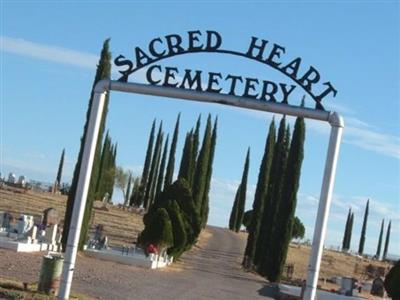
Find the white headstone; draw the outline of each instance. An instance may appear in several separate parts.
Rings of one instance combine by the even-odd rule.
[[[33,216],[27,215],[20,215],[20,218],[18,219],[17,228],[17,233],[20,235],[24,235],[32,228],[34,224],[33,220]]]
[[[45,233],[45,239],[47,243],[51,244],[55,244],[56,242],[57,229],[57,225],[55,224],[56,225],[52,225],[46,228]]]
[[[16,178],[15,174],[14,174],[10,172],[8,178],[8,182],[10,183],[14,183],[12,184],[16,183]]]
[[[4,212],[2,211],[0,211],[0,228],[4,227],[3,226]]]
[[[18,180],[18,184],[19,184],[23,187],[25,187],[26,183],[26,177],[22,175],[20,176],[19,176]]]

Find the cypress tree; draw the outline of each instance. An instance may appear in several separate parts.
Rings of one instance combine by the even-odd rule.
[[[192,154],[193,166],[196,166],[198,153],[199,143],[200,128],[201,122],[201,115],[199,115],[196,124],[193,134],[193,143]],[[195,171],[195,168],[193,168],[191,173],[189,182],[192,184]]]
[[[155,201],[158,199],[161,193],[164,179],[164,175],[166,160],[168,149],[169,135],[167,135],[163,151],[161,162],[158,174],[157,186],[156,188]]]
[[[215,153],[216,141],[217,137],[217,133],[218,117],[216,117],[214,123],[211,139],[211,143],[210,150],[208,166],[207,171],[207,176],[205,190],[204,194],[201,208],[200,213],[202,224],[203,229],[207,223],[209,210],[209,194],[212,176],[213,166],[214,157]]]
[[[192,152],[193,143],[193,139],[192,132],[188,132],[186,136],[183,150],[182,155],[178,177],[178,179],[184,179],[188,182],[189,182],[189,178],[193,167],[192,165],[193,161],[192,158],[193,150]]]
[[[139,193],[140,183],[140,179],[141,178],[137,177],[135,178],[134,178],[132,191],[131,194],[129,205],[132,206],[138,207],[140,206],[140,202],[139,204],[136,202],[139,198],[137,194]]]
[[[367,224],[369,209],[369,200],[368,198],[365,211],[364,216],[362,228],[360,240],[359,245],[358,253],[361,255],[363,254],[364,248]]]
[[[343,240],[342,243],[342,251],[347,251],[349,249],[347,244],[348,240],[349,229],[351,213],[351,209],[350,207],[348,213],[345,227]]]
[[[171,220],[174,240],[173,247],[168,249],[168,254],[173,256],[175,260],[181,256],[184,251],[187,244],[187,234],[185,230],[186,225],[183,219],[183,214],[178,204],[174,199],[168,203],[166,210],[167,209],[169,215]]]
[[[390,221],[388,226],[386,236],[384,249],[383,254],[383,260],[386,260],[387,256],[388,249],[390,237],[391,225],[391,221]]]
[[[86,118],[79,152],[73,175],[70,191],[68,197],[64,220],[64,224],[61,242],[64,251],[68,238],[69,230],[77,187],[79,179],[79,173],[82,162],[83,151],[90,115],[94,93],[94,88],[97,82],[105,78],[110,78],[111,70],[111,54],[109,50],[109,38],[104,42],[96,72],[95,78],[93,83],[87,111],[86,114]],[[89,221],[94,198],[94,193],[95,183],[97,179],[102,140],[106,119],[108,109],[109,93],[107,93],[105,99],[104,107],[98,137],[98,141],[96,146],[89,190],[86,204],[84,217],[82,222],[81,233],[80,232],[81,237],[79,245],[79,249],[82,249],[88,230]]]
[[[379,260],[381,252],[381,247],[383,235],[384,227],[384,219],[383,219],[381,224],[381,228],[379,237],[377,249],[376,254],[376,259],[378,259]]]
[[[149,179],[150,167],[152,162],[152,158],[154,142],[155,133],[156,119],[154,119],[152,125],[149,137],[148,144],[146,152],[145,160],[142,174],[141,179],[139,190],[137,194],[138,199],[133,201],[134,202],[136,203],[139,208],[143,203],[145,198],[146,188]]]
[[[298,117],[295,122],[292,140],[290,144],[290,148],[287,160],[284,164],[285,168],[282,189],[276,219],[274,223],[274,228],[271,235],[271,242],[267,254],[262,261],[261,266],[262,274],[266,275],[269,281],[275,282],[280,280],[285,262],[289,246],[292,236],[292,231],[297,201],[297,195],[301,174],[301,170],[304,154],[305,127],[304,118]],[[287,128],[286,133],[286,143],[290,140],[290,134]]]
[[[102,181],[104,180],[107,162],[110,158],[110,143],[109,132],[107,131],[102,149],[101,157],[100,160],[99,175],[97,179],[96,186],[95,191],[96,189],[96,197],[97,199],[101,199],[104,195],[102,187],[104,186]]]
[[[229,229],[233,231],[237,230],[236,229],[237,217],[238,211],[238,207],[240,195],[240,183],[239,185],[236,192],[232,208],[229,221]]]
[[[65,152],[65,149],[63,149],[60,159],[58,169],[56,178],[55,187],[58,191],[59,190],[61,185],[61,180],[63,168]]]
[[[280,122],[277,139],[273,151],[273,159],[271,165],[271,173],[268,184],[269,186],[268,192],[265,197],[265,201],[259,236],[256,245],[257,245],[254,260],[255,265],[259,265],[261,257],[265,256],[268,250],[269,240],[273,231],[276,216],[278,210],[285,168],[286,168],[287,151],[288,145],[286,127],[286,119],[284,116]]]
[[[347,245],[347,249],[350,249],[351,243],[352,232],[354,220],[354,213],[351,213],[349,225],[349,227],[346,245]]]
[[[155,190],[160,160],[163,136],[162,126],[162,122],[161,121],[159,128],[153,154],[152,159],[148,182],[147,183],[144,201],[144,206],[146,210],[147,211],[152,204],[154,197]]]
[[[125,197],[124,202],[124,206],[128,206],[129,204],[129,202],[131,190],[132,173],[130,172],[129,171],[129,176],[126,189]]]
[[[170,150],[168,162],[165,177],[164,189],[165,189],[172,184],[173,175],[174,171],[175,160],[175,156],[177,144],[179,131],[180,116],[179,112],[176,122],[173,136]]]
[[[235,231],[239,233],[242,224],[245,206],[247,187],[248,173],[249,169],[250,153],[250,148],[248,148],[244,167],[240,186],[240,191],[238,204],[237,209],[237,215],[235,227]]]
[[[196,164],[192,185],[193,195],[194,200],[197,207],[198,211],[200,210],[205,191],[207,176],[208,163],[210,158],[211,136],[211,115],[208,115],[206,127],[200,152],[197,159]]]
[[[243,262],[243,266],[246,268],[250,268],[252,266],[256,249],[258,237],[260,231],[261,221],[264,209],[264,203],[265,197],[268,191],[268,183],[269,181],[274,147],[276,135],[275,123],[273,119],[269,127],[268,135],[266,141],[264,153],[260,167],[253,205],[253,210],[252,216],[248,230],[249,232],[245,252]]]
[[[108,188],[108,192],[110,196],[110,199],[112,199],[113,192],[114,188],[114,184],[115,178],[114,176],[116,168],[117,168],[116,161],[118,145],[119,144],[115,143],[112,148],[112,159],[110,164],[110,168],[111,174]]]

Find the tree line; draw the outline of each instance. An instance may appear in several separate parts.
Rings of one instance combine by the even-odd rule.
[[[166,249],[169,254],[177,258],[185,251],[189,249],[196,242],[201,230],[207,223],[209,207],[209,194],[217,135],[217,117],[212,125],[211,115],[208,116],[201,144],[200,137],[201,118],[200,115],[194,127],[186,134],[176,182],[173,181],[175,154],[179,129],[180,115],[178,115],[173,136],[167,165],[168,142],[165,143],[161,161],[159,160],[163,134],[160,123],[157,137],[154,136],[155,128],[155,120],[153,123],[150,134],[141,181],[136,198],[132,199],[134,206],[143,206],[147,213],[143,218],[145,227],[138,239],[138,243],[145,248],[150,244],[154,244],[162,249]]]
[[[351,244],[351,239],[353,227],[354,219],[354,214],[350,208],[348,213],[343,236],[342,245],[342,251],[346,252],[349,251]],[[360,256],[364,254],[364,249],[366,238],[367,225],[368,221],[369,211],[369,200],[368,198],[365,209],[362,226],[358,248],[357,252]],[[382,219],[381,224],[379,237],[375,254],[375,259],[380,259],[381,255],[382,246],[384,230],[384,219]],[[391,226],[391,220],[387,226],[385,242],[382,255],[382,259],[386,260],[387,256],[390,238]]]
[[[285,116],[281,120],[277,132],[274,119],[271,121],[266,140],[264,152],[260,167],[250,219],[247,223],[248,237],[242,264],[246,269],[256,271],[270,281],[275,282],[280,280],[288,251],[289,244],[293,236],[304,236],[304,227],[299,219],[295,217],[295,211],[304,150],[305,130],[304,118],[297,118],[294,125],[294,130],[292,135]],[[238,233],[243,222],[243,211],[245,206],[246,190],[249,162],[250,150],[248,150],[246,157],[242,178],[237,190],[229,221],[229,228]]]

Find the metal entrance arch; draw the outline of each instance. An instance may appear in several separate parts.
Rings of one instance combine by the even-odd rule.
[[[74,203],[65,256],[60,288],[59,299],[65,300],[69,298],[83,216],[89,187],[92,168],[99,129],[106,93],[112,90],[116,91],[164,97],[203,102],[216,103],[262,111],[307,118],[327,122],[331,125],[331,129],[318,210],[314,231],[312,247],[309,263],[304,300],[315,300],[318,278],[325,237],[327,222],[333,190],[337,162],[344,123],[343,119],[338,113],[292,106],[285,104],[258,100],[236,96],[188,90],[178,88],[157,86],[144,84],[119,82],[107,79],[103,79],[95,85],[92,104],[87,132],[84,144],[83,156]]]

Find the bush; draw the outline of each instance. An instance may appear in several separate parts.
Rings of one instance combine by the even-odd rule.
[[[246,227],[246,230],[248,233],[249,229],[249,225],[250,227],[253,211],[254,210],[249,210],[245,212],[243,216],[242,224]]]
[[[305,234],[305,228],[303,224],[299,218],[297,217],[295,217],[293,221],[292,234],[292,239],[303,238]]]
[[[151,243],[158,244],[157,242],[160,238],[160,230],[166,226],[165,223],[159,224],[160,214],[165,218],[168,218],[171,229],[172,242],[169,244],[168,253],[177,258],[185,251],[189,249],[196,241],[201,229],[201,224],[199,214],[196,208],[189,183],[184,179],[178,179],[161,194],[159,199],[156,203],[152,205],[148,212],[143,219],[145,228],[140,235],[138,241],[139,244],[146,247]],[[165,242],[165,237],[161,240]]]
[[[167,210],[163,208],[159,208],[153,215],[151,219],[148,222],[145,228],[140,235],[138,239],[138,243],[144,247],[146,247],[150,244],[156,245],[161,250],[168,247],[173,245],[174,241],[171,221],[169,216]]]
[[[172,228],[173,232],[174,242],[172,247],[168,249],[168,254],[172,256],[176,259],[180,257],[181,254],[185,251],[185,247],[187,243],[187,235],[185,229],[185,224],[182,218],[181,211],[177,202],[173,200],[168,205],[167,210],[171,220]]]
[[[388,294],[393,300],[397,300],[400,299],[400,259],[391,269],[385,278],[384,285],[385,288]]]

